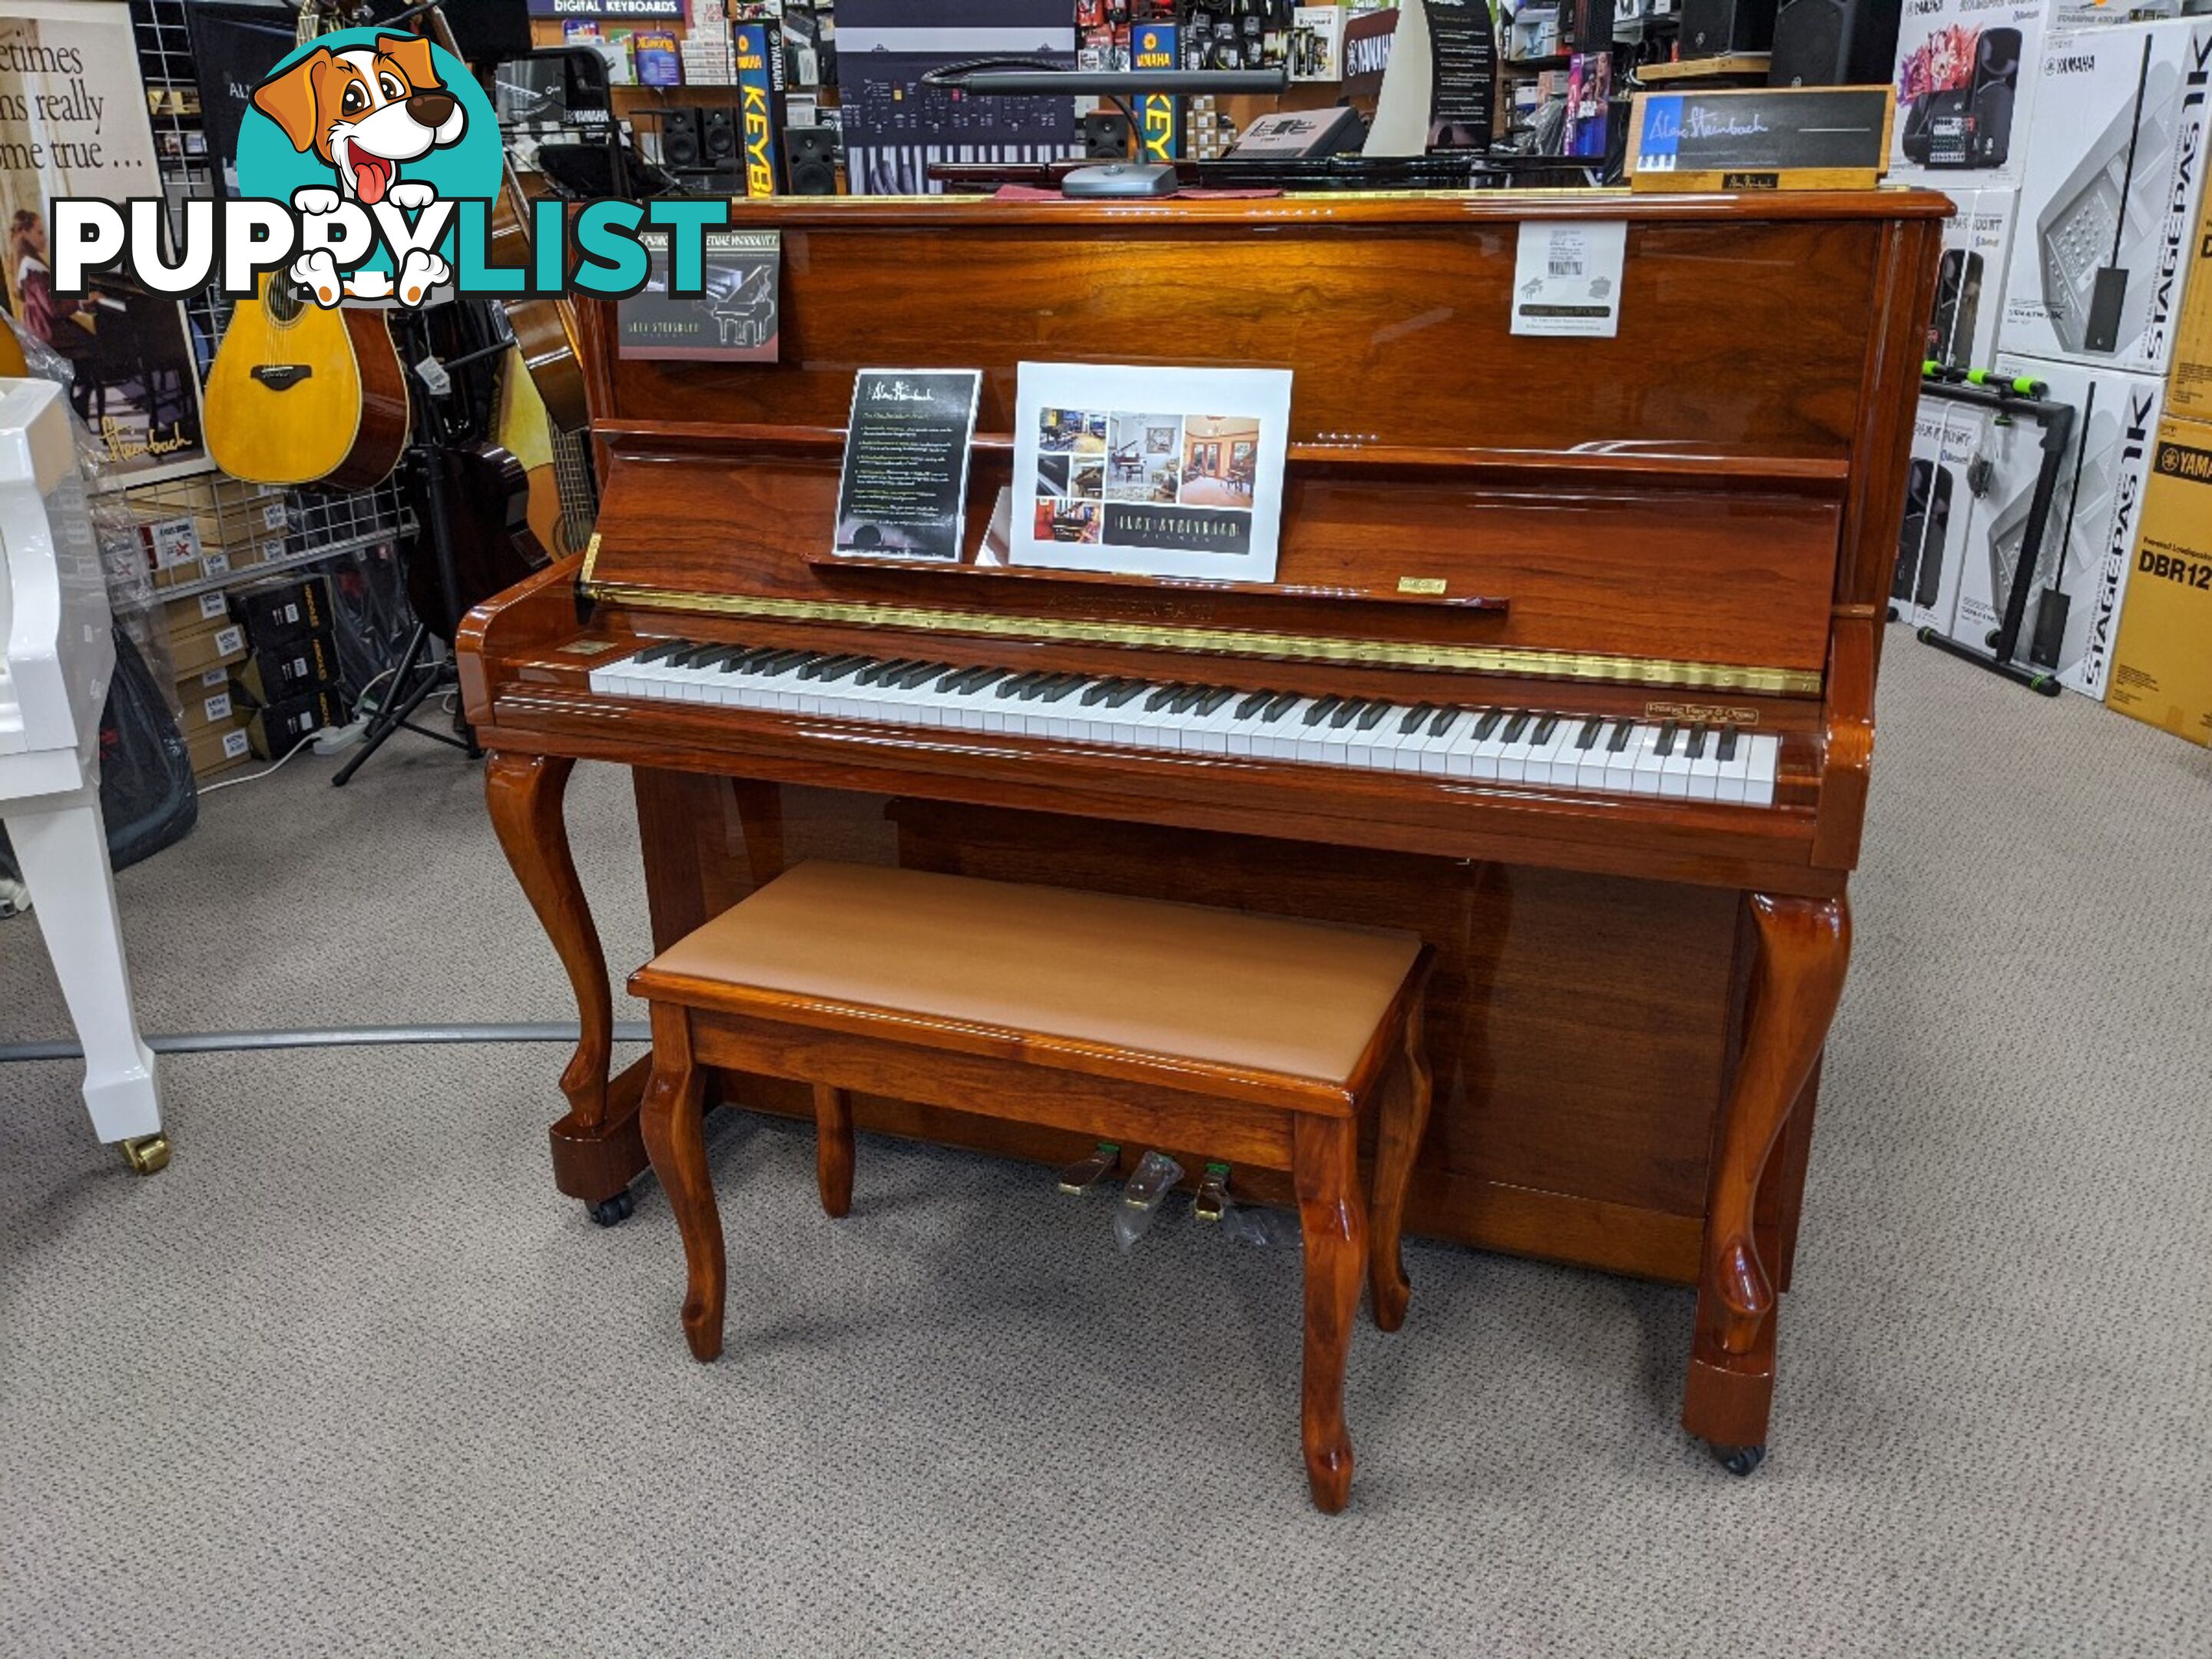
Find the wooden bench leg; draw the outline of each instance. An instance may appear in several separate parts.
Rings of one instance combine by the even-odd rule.
[[[1346,1501],[1354,1464],[1343,1410],[1343,1389],[1351,1333],[1356,1322],[1360,1287],[1367,1261],[1365,1208],[1358,1182],[1355,1120],[1301,1113],[1294,1118],[1293,1171],[1305,1249],[1304,1363],[1302,1385],[1302,1437],[1313,1501],[1323,1512],[1337,1513]]]
[[[850,1097],[846,1090],[817,1083],[813,1087],[817,1135],[817,1184],[823,1209],[831,1218],[843,1218],[850,1210],[855,1158]]]
[[[703,1362],[718,1358],[722,1347],[726,1293],[725,1242],[706,1158],[701,1106],[703,1080],[693,1061],[688,1018],[683,1008],[657,1003],[653,1006],[653,1066],[641,1109],[641,1125],[651,1164],[670,1201],[684,1239],[687,1263],[687,1289],[681,1314],[687,1340],[696,1358]]]
[[[1431,1113],[1433,1089],[1424,1044],[1425,992],[1413,1000],[1404,1030],[1404,1072],[1384,1093],[1378,1125],[1373,1172],[1372,1228],[1370,1262],[1372,1314],[1378,1328],[1394,1332],[1402,1325],[1411,1290],[1401,1250],[1403,1220],[1411,1175]]]

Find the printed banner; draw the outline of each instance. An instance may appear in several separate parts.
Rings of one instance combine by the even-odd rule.
[[[62,198],[123,199],[162,194],[129,8],[91,0],[0,0],[0,219],[8,228],[4,301],[15,321],[69,362],[74,373],[71,403],[105,451],[104,474],[94,484],[109,488],[206,470],[197,362],[183,307],[118,274],[105,275],[77,298],[57,294],[48,235],[52,202]]]

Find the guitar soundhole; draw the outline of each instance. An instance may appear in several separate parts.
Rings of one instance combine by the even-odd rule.
[[[286,326],[294,322],[312,303],[307,291],[286,272],[271,273],[264,304],[270,320],[278,326]]]

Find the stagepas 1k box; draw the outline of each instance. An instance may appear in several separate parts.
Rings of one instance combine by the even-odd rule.
[[[2157,377],[2000,356],[1997,372],[2045,381],[2051,399],[2073,406],[2076,418],[2071,441],[2063,454],[2046,527],[2030,571],[2015,660],[2051,671],[2066,687],[2100,700],[2105,695],[2161,407],[2162,386]],[[2020,417],[1982,428],[1980,452],[1969,465],[1982,489],[1973,501],[1950,636],[1980,648],[1998,627],[2021,563],[2042,453],[2039,424]]]
[[[2044,44],[2031,122],[2019,225],[2014,234],[1998,343],[2000,351],[2159,374],[2167,368],[2195,248],[2208,229],[2202,220],[2208,92],[2212,92],[2212,17],[2051,35]]]

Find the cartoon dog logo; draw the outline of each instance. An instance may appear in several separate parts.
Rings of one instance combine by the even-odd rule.
[[[341,190],[309,186],[294,192],[293,206],[307,216],[335,212],[344,199],[372,209],[383,201],[408,212],[428,207],[438,195],[430,183],[401,179],[401,165],[461,141],[468,118],[460,100],[440,82],[427,39],[407,34],[378,34],[373,46],[336,52],[320,47],[256,88],[252,105],[276,122],[297,152],[312,152],[332,168]],[[404,255],[396,286],[402,302],[413,307],[451,275],[447,260],[420,248]],[[326,248],[295,261],[289,274],[326,307],[337,303],[342,290],[336,261]],[[383,298],[391,292],[389,277],[367,271],[354,274],[350,290],[356,298]]]

